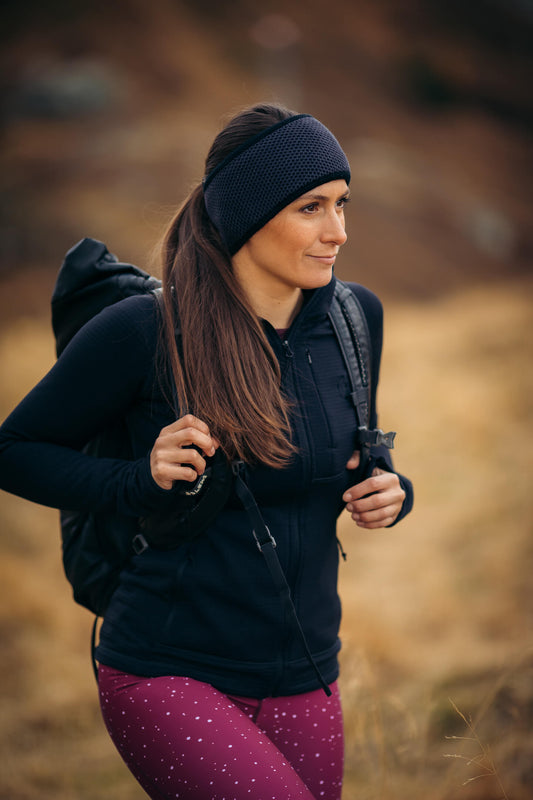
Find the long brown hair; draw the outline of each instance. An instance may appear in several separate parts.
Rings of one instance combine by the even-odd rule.
[[[164,339],[177,391],[179,408],[190,412],[208,424],[229,459],[240,458],[250,463],[259,462],[276,467],[286,464],[295,450],[291,443],[287,401],[280,390],[280,368],[259,321],[235,275],[229,253],[207,214],[201,184],[193,190],[172,221],[163,242],[162,267],[164,306]],[[251,137],[295,113],[279,106],[257,105],[236,115],[216,137],[207,156],[205,169],[206,175],[237,147]],[[176,340],[176,329],[181,333],[179,351]]]

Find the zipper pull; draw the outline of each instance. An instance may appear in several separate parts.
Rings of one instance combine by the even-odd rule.
[[[342,557],[343,561],[347,561],[347,555],[343,548],[342,544],[338,536],[337,535],[336,539],[339,552]]]
[[[293,358],[294,355],[287,340],[284,340],[282,344],[285,351],[285,357],[289,359]]]
[[[310,351],[307,347],[306,352],[307,359],[309,364],[312,365],[312,360],[310,352]]]

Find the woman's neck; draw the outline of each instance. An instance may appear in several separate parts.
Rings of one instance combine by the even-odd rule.
[[[303,303],[303,294],[301,290],[297,290],[289,296],[273,298],[256,291],[248,291],[248,295],[255,312],[259,317],[268,321],[275,329],[288,329],[301,308]]]
[[[289,327],[303,305],[303,292],[298,286],[290,284],[274,274],[270,274],[250,256],[247,247],[243,247],[232,259],[233,268],[238,281],[245,292],[254,311],[259,317],[268,321],[277,329]]]

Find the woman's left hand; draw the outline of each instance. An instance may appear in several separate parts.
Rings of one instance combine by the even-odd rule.
[[[346,507],[352,518],[360,528],[375,529],[390,526],[396,519],[400,511],[406,495],[400,484],[398,476],[394,473],[375,467],[370,477],[348,489],[343,496],[343,501],[347,503]],[[359,463],[359,453],[355,452],[347,465],[347,469],[355,469]]]

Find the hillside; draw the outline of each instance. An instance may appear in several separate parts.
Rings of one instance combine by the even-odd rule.
[[[398,429],[396,465],[415,482],[415,511],[399,528],[369,536],[342,518],[339,532],[349,560],[340,567],[344,611],[342,669],[347,741],[346,800],[530,800],[533,781],[533,659],[531,499],[532,287],[531,15],[520,1],[340,0],[331,8],[315,0],[291,3],[243,0],[134,0],[25,3],[5,2],[0,57],[2,99],[0,209],[0,420],[54,362],[48,300],[64,250],[87,234],[103,240],[122,258],[158,272],[153,247],[191,184],[202,176],[204,153],[227,112],[265,97],[314,114],[334,130],[350,157],[353,172],[348,243],[337,268],[341,277],[358,280],[379,293],[385,305],[385,342],[379,400],[382,427]],[[0,494],[0,633],[2,644],[0,723],[0,799],[5,800],[140,800],[145,797],[121,763],[101,723],[88,654],[90,615],[73,603],[61,569],[57,512]]]
[[[120,0],[116,4],[80,3],[76,14],[70,4],[57,0],[49,5],[31,4],[33,25],[25,25],[29,7],[11,3],[0,62],[3,78],[3,129],[0,246],[3,281],[26,269],[47,289],[65,248],[87,234],[105,240],[123,259],[148,264],[153,245],[191,184],[202,176],[205,151],[225,114],[258,99],[273,98],[322,118],[340,138],[352,162],[354,202],[350,210],[350,238],[338,267],[340,276],[360,280],[386,297],[433,297],[464,285],[525,273],[531,259],[531,100],[527,88],[531,59],[527,43],[532,20],[511,16],[508,4],[478,1],[479,15],[465,13],[461,3],[450,3],[445,14],[437,3],[339,0],[334,14],[324,15],[322,3],[262,4],[260,15],[252,2],[193,3],[162,1],[148,6],[138,0]]]

